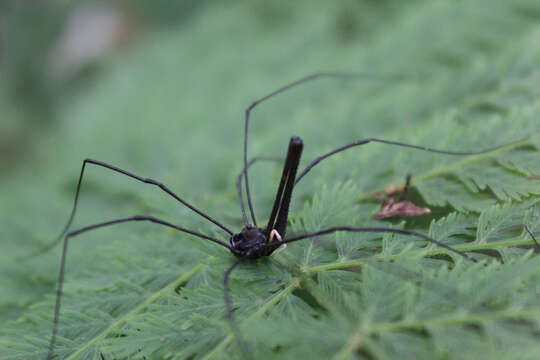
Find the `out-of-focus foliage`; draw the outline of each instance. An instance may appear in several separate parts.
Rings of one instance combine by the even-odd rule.
[[[55,0],[44,2],[7,0],[0,4],[0,72],[2,81],[0,85],[0,104],[5,108],[0,125],[0,165],[15,167],[17,158],[33,149],[34,136],[38,136],[57,119],[57,112],[71,92],[83,86],[99,72],[102,60],[113,53],[138,40],[141,34],[175,24],[187,19],[203,7],[204,1],[180,1],[176,2],[158,1],[118,1],[110,2],[94,1],[74,2]]]
[[[540,324],[539,265],[523,223],[536,235],[540,234],[538,145],[540,141],[540,5],[535,0],[471,2],[395,1],[294,2],[280,1],[220,2],[171,10],[170,16],[160,8],[165,24],[140,32],[132,44],[104,57],[89,81],[73,83],[55,101],[51,129],[34,137],[33,144],[17,167],[0,175],[0,241],[0,317],[3,321],[0,340],[0,359],[44,359],[48,345],[60,249],[24,262],[16,260],[51,242],[67,220],[82,159],[89,156],[158,180],[236,230],[242,225],[234,185],[241,163],[243,110],[253,99],[300,76],[320,70],[407,75],[403,81],[322,79],[282,95],[254,109],[248,154],[282,156],[290,135],[300,135],[305,141],[304,165],[317,155],[353,140],[375,137],[458,151],[478,150],[524,138],[529,139],[488,154],[458,158],[374,144],[352,149],[315,167],[294,191],[289,235],[336,225],[386,225],[417,230],[474,255],[482,263],[470,264],[444,250],[407,237],[344,233],[292,244],[278,257],[241,265],[232,275],[231,290],[238,320],[249,347],[257,358],[396,358],[535,358],[540,350],[535,332]],[[221,276],[234,257],[212,244],[148,224],[131,224],[95,231],[71,240],[57,351],[59,358],[95,359],[150,358],[237,358],[241,356],[225,320]],[[75,227],[124,216],[150,214],[195,230],[224,237],[219,230],[153,188],[93,166],[87,172]],[[380,206],[370,198],[374,192],[404,181],[406,173],[413,173],[413,200],[434,210],[428,217],[390,224],[370,219]],[[268,215],[280,173],[279,165],[260,163],[250,173],[256,213],[261,223]],[[18,126],[21,117],[39,120],[39,112],[28,115],[13,85],[0,85],[1,127]]]

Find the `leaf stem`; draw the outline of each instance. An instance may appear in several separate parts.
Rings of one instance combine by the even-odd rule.
[[[453,171],[470,164],[478,162],[515,148],[538,141],[540,141],[540,135],[536,135],[526,139],[513,143],[487,153],[476,155],[467,156],[466,158],[452,163],[445,167],[425,174],[417,177],[412,177],[412,182],[417,184],[421,182]],[[371,198],[378,193],[384,192],[384,188],[372,191],[360,195],[356,200],[359,201],[363,201]]]
[[[269,310],[271,307],[279,302],[286,296],[300,286],[300,280],[296,278],[293,278],[288,286],[274,296],[259,308],[250,318],[251,319],[257,318]],[[220,354],[222,350],[224,350],[227,345],[231,343],[234,338],[234,334],[231,333],[226,337],[210,352],[203,357],[203,360],[207,360],[212,358],[218,354]]]
[[[76,358],[98,342],[103,339],[113,331],[127,322],[135,315],[140,313],[145,310],[148,306],[156,301],[164,295],[172,291],[179,286],[185,283],[206,266],[203,264],[199,264],[189,271],[190,272],[185,273],[177,279],[168,285],[154,293],[145,301],[129,312],[124,315],[112,324],[106,329],[98,335],[89,341],[77,351],[68,357],[67,360],[71,360]]]
[[[342,359],[349,358],[347,355],[352,353],[359,349],[366,341],[370,335],[403,330],[420,329],[425,329],[448,326],[491,321],[513,319],[528,319],[540,316],[540,306],[526,309],[508,309],[497,311],[492,311],[473,314],[469,313],[456,316],[456,314],[423,320],[418,320],[395,322],[385,322],[377,324],[361,324],[349,339],[343,348],[336,355],[333,359]]]
[[[386,256],[375,256],[368,258],[346,261],[336,262],[302,269],[302,271],[308,274],[311,273],[315,273],[328,270],[338,270],[370,263],[377,261],[393,260],[401,256],[399,253],[395,255]],[[470,245],[460,246],[453,246],[454,249],[465,252],[477,250],[494,249],[514,246],[531,245],[535,243],[531,240],[515,240],[511,241],[504,241],[486,244],[479,244],[471,243]],[[447,254],[450,252],[445,249],[433,249],[435,250],[409,252],[408,255],[413,256],[432,256],[442,254]]]

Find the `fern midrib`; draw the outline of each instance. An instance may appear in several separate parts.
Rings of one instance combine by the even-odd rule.
[[[346,261],[337,262],[301,269],[307,274],[330,270],[340,270],[367,264],[378,261],[383,261],[394,260],[404,255],[402,254],[395,254],[397,255],[383,256],[375,256],[368,258]],[[522,240],[517,240],[501,241],[487,244],[483,243],[483,244],[472,243],[467,245],[457,246],[453,246],[454,249],[464,252],[468,252],[476,250],[481,250],[502,248],[516,246],[534,245],[534,241],[531,239],[526,239]],[[421,256],[423,257],[444,254],[452,254],[452,252],[446,249],[432,249],[434,250],[412,251],[408,252],[406,256],[416,257]]]
[[[480,313],[442,316],[423,320],[417,320],[393,322],[383,322],[375,324],[360,324],[354,333],[349,338],[342,350],[337,353],[334,359],[343,359],[348,358],[348,355],[358,350],[367,337],[371,335],[397,331],[443,327],[449,326],[492,321],[514,319],[525,319],[540,316],[540,307],[534,307],[525,309],[507,309],[496,311],[486,311]]]
[[[533,143],[540,140],[540,134],[513,143],[483,154],[468,156],[461,160],[451,163],[447,166],[416,177],[412,177],[412,182],[417,184],[429,179],[443,175],[464,167],[471,164],[479,162],[494,156],[527,144]],[[360,202],[371,198],[377,194],[385,191],[384,187],[365,193],[358,196],[356,200]]]
[[[67,358],[67,360],[77,359],[76,358],[98,342],[103,339],[113,331],[127,322],[134,316],[142,312],[150,305],[179,286],[184,284],[198,272],[207,266],[201,263],[196,266],[186,273],[185,273],[172,282],[151,295],[143,302],[141,303],[132,310],[128,312],[118,319],[101,333],[89,341],[78,350]]]
[[[271,258],[294,275],[287,287],[271,298],[261,307],[248,318],[254,319],[262,315],[279,302],[303,283],[310,292],[321,305],[326,306],[331,305],[334,311],[339,311],[343,316],[344,312],[336,304],[321,293],[316,287],[313,280],[308,275],[320,271],[344,269],[376,261],[391,260],[399,257],[400,255],[384,256],[380,256],[357,260],[329,264],[307,268],[298,266],[290,263],[284,259],[279,257]],[[456,249],[467,251],[480,249],[532,244],[533,240],[517,240],[511,241],[499,242],[492,244],[470,245]],[[414,322],[380,323],[380,328],[374,328],[373,332],[388,332],[403,329],[414,328]],[[208,360],[213,358],[224,350],[233,340],[236,337],[231,333],[226,337],[212,350],[203,357],[203,360]],[[445,249],[416,252],[409,253],[414,256],[427,256],[450,252]],[[417,327],[436,326],[438,321],[443,325],[446,318],[431,319],[418,323]],[[473,320],[473,316],[469,316],[468,320],[462,320],[458,323],[476,321],[476,314]],[[477,318],[482,318],[485,314],[479,314]],[[451,322],[456,317],[448,318]],[[395,325],[395,329],[391,328]]]
[[[278,303],[286,296],[300,286],[300,279],[296,278],[292,278],[288,285],[282,290],[278,293],[272,297],[259,308],[254,314],[250,316],[250,319],[255,319],[262,315],[266,312],[273,306]],[[211,359],[225,349],[225,347],[231,343],[235,336],[232,332],[226,337],[212,350],[203,357],[203,360]]]

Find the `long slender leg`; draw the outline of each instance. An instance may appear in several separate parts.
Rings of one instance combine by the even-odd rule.
[[[226,309],[226,313],[229,324],[241,349],[243,353],[245,358],[250,359],[252,358],[250,353],[245,342],[242,337],[239,329],[236,324],[232,307],[232,298],[231,300],[229,285],[228,287],[231,272],[245,259],[240,258],[234,262],[225,272],[223,279],[224,297]]]
[[[453,252],[461,256],[470,261],[477,262],[477,260],[463,252],[453,248],[430,237],[421,233],[413,231],[380,227],[360,227],[340,226],[337,226],[311,233],[309,233],[297,236],[284,240],[283,243],[287,243],[315,237],[339,231],[354,232],[364,232],[387,233],[395,233],[414,236],[421,238]]]
[[[376,75],[367,73],[339,72],[317,72],[294,81],[279,88],[252,102],[245,110],[244,143],[243,142],[244,162],[244,167],[246,170],[244,173],[246,192],[249,208],[254,225],[257,226],[251,198],[248,176],[248,161],[247,148],[249,123],[251,111],[259,104],[271,98],[292,88],[317,79],[320,78],[332,78],[353,79],[362,78],[360,79],[383,81],[401,81],[406,80],[419,79],[419,76],[414,77],[410,76],[396,75]]]
[[[248,226],[249,224],[246,213],[242,192],[242,181],[245,170],[244,168],[238,175],[236,184],[237,188],[238,197],[241,209],[244,225]],[[250,160],[247,165],[247,168],[249,168],[255,163],[259,161],[277,161],[275,162],[283,161],[283,159],[274,157],[268,157],[258,156],[260,157],[255,157]]]
[[[411,174],[407,174],[406,179],[405,185],[403,189],[399,195],[397,202],[400,202],[407,199],[409,189],[411,181]]]
[[[532,239],[534,243],[534,246],[535,252],[540,252],[540,245],[537,241],[535,237],[531,231],[529,229],[527,225],[524,225],[524,228],[529,235]]]
[[[40,250],[37,254],[45,252],[53,248],[56,244],[60,242],[69,229],[73,221],[77,209],[80,191],[85,170],[87,164],[92,164],[109,169],[118,173],[125,175],[141,182],[153,185],[158,187],[172,197],[190,209],[213,223],[231,235],[233,234],[232,231],[216,220],[195,207],[184,200],[163,184],[151,178],[144,178],[127,171],[106,163],[99,161],[87,158],[83,162],[76,190],[73,208],[67,223],[61,233],[55,241]]]
[[[276,229],[281,236],[284,236],[286,228],[286,224],[291,197],[294,186],[294,182],[303,147],[303,142],[299,137],[293,136],[290,140],[287,156],[283,169],[282,176],[274,202],[270,217],[266,229],[268,239],[272,230]]]
[[[64,239],[57,289],[53,328],[47,359],[51,359],[54,353],[54,349],[58,327],[61,302],[62,291],[64,279],[66,261],[68,245],[68,240],[73,237],[92,230],[117,224],[135,221],[147,221],[166,226],[195,236],[204,239],[211,241],[230,249],[230,245],[212,237],[190,230],[175,225],[151,216],[138,216],[117,219],[87,226],[71,232],[66,235]]]
[[[488,153],[504,147],[519,143],[529,138],[527,137],[516,141],[480,151],[468,152],[460,152],[441,150],[428,147],[415,145],[375,138],[371,138],[355,141],[337,148],[316,158],[307,165],[298,176],[295,181],[295,185],[316,165],[323,160],[333,155],[353,147],[362,145],[374,142],[409,148],[417,149],[429,152],[438,153],[448,155],[458,155],[456,156],[475,155]]]

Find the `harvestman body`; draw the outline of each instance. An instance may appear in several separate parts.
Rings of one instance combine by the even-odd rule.
[[[147,221],[169,227],[215,243],[227,248],[238,258],[225,272],[223,280],[226,311],[231,326],[241,345],[241,337],[235,325],[228,285],[230,274],[234,268],[247,259],[255,259],[270,255],[281,246],[288,243],[340,231],[357,232],[396,233],[418,237],[451,251],[471,261],[476,261],[474,258],[425,235],[414,231],[381,227],[361,227],[337,226],[311,233],[286,238],[286,230],[289,208],[293,190],[300,180],[315,166],[323,160],[335,154],[350,148],[374,142],[450,155],[469,155],[486,153],[511,144],[507,144],[478,152],[456,152],[440,150],[397,142],[373,138],[356,141],[337,148],[314,159],[296,176],[303,148],[303,143],[301,137],[293,136],[290,140],[281,178],[268,222],[265,227],[258,227],[254,212],[249,188],[248,169],[254,162],[264,158],[255,158],[248,161],[247,152],[248,130],[251,110],[260,103],[293,87],[321,77],[349,78],[358,77],[388,80],[395,80],[403,77],[379,77],[362,74],[338,73],[316,73],[300,79],[282,87],[253,102],[245,111],[244,146],[243,169],[237,180],[237,189],[244,225],[243,229],[238,233],[234,233],[227,227],[212,217],[187,202],[161,182],[148,178],[144,178],[109,164],[91,159],[84,159],[77,186],[72,212],[64,229],[56,241],[39,252],[43,252],[52,248],[64,238],[58,283],[53,328],[47,356],[47,360],[53,357],[59,323],[59,318],[69,238],[96,229],[117,224],[138,221]],[[103,167],[142,182],[156,186],[182,204],[228,233],[230,237],[228,243],[201,233],[184,228],[154,217],[140,215],[112,220],[84,227],[68,233],[76,212],[84,172],[87,164]],[[248,221],[243,200],[242,179],[245,183],[245,190],[252,222]],[[240,347],[245,351],[245,346]]]

